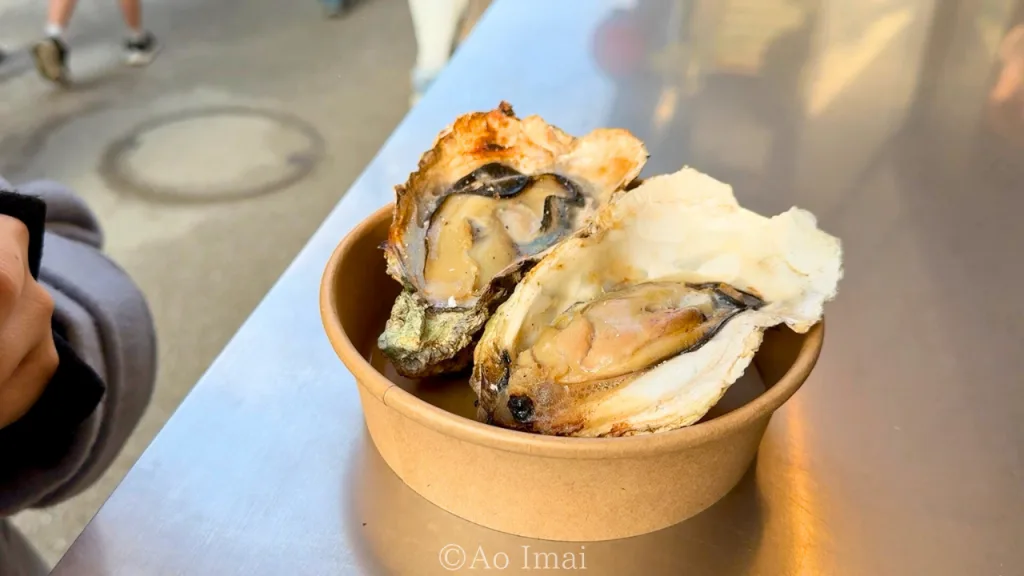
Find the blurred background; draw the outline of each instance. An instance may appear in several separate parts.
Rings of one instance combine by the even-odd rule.
[[[60,557],[233,334],[406,113],[414,95],[412,75],[424,89],[434,72],[415,74],[417,48],[409,2],[402,0],[360,0],[334,16],[331,6],[313,0],[286,2],[271,0],[145,0],[144,25],[155,33],[164,47],[150,66],[138,70],[121,65],[121,41],[126,31],[115,0],[82,0],[66,32],[71,82],[67,87],[52,86],[37,74],[30,53],[46,22],[46,1],[0,0],[0,137],[0,173],[14,184],[37,178],[58,180],[79,193],[99,216],[107,235],[106,251],[142,286],[155,317],[160,342],[158,386],[146,416],[119,461],[96,487],[58,508],[21,514],[15,521],[51,563]],[[469,28],[467,18],[487,3],[463,2],[455,16],[434,15],[444,56]]]
[[[51,562],[59,557],[409,109],[427,89],[491,2],[472,0],[360,0],[343,4],[313,0],[147,0],[144,20],[165,45],[157,60],[145,69],[125,69],[118,60],[123,27],[114,1],[83,1],[66,33],[72,49],[70,86],[56,87],[39,79],[28,52],[45,23],[45,1],[0,0],[0,159],[0,174],[15,183],[35,178],[55,179],[78,191],[98,214],[107,231],[107,252],[135,278],[149,298],[160,338],[160,371],[156,395],[141,426],[117,463],[97,487],[59,508],[22,514],[15,520]],[[829,189],[884,195],[902,179],[943,178],[943,158],[963,158],[991,184],[995,172],[1018,179],[1024,118],[1024,3],[1011,0],[623,0],[592,40],[591,55],[609,81],[594,98],[608,98],[607,125],[628,126],[654,151],[647,173],[676,170],[681,158],[737,188],[745,205],[760,211],[777,212],[776,199],[801,197],[841,235],[849,227],[883,227],[902,207],[892,204],[890,213],[864,214],[853,195],[817,196],[822,173],[831,179]],[[972,207],[947,205],[937,197],[912,208],[953,223],[970,220]],[[945,237],[926,249],[953,249]],[[867,265],[853,254],[846,268]],[[923,125],[910,147],[906,134]],[[838,132],[852,134],[849,139],[828,138]]]

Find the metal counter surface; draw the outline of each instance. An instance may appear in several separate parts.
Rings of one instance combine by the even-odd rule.
[[[422,102],[411,112],[206,374],[56,569],[55,575],[148,574],[446,574],[438,555],[450,544],[467,552],[465,567],[508,573],[521,573],[534,552],[568,553],[591,574],[685,574],[1011,575],[1024,573],[1024,351],[1024,302],[1017,293],[1024,277],[1019,254],[1024,247],[1024,101],[1018,91],[1024,53],[1002,39],[1022,17],[1016,2],[734,0],[729,2],[573,0],[503,0],[496,3]],[[824,229],[844,240],[846,274],[837,300],[827,307],[828,329],[823,355],[810,381],[773,419],[755,464],[736,490],[701,516],[660,532],[627,540],[582,545],[537,541],[492,532],[447,514],[410,491],[388,470],[367,437],[354,380],[334,354],[321,328],[317,300],[320,276],[332,249],[358,221],[389,201],[440,129],[461,113],[492,108],[504,98],[522,115],[536,114],[576,135],[601,126],[626,126],[646,141],[652,154],[645,176],[691,165],[733,185],[742,204],[766,214],[798,205],[815,213]]]

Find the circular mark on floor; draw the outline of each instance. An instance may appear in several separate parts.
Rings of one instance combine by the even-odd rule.
[[[121,192],[167,202],[209,202],[242,199],[269,193],[285,188],[307,176],[324,155],[325,142],[318,132],[299,118],[283,112],[239,106],[219,106],[171,113],[147,120],[108,146],[101,159],[99,173],[111,188]]]

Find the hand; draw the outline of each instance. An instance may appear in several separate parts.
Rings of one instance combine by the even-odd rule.
[[[53,309],[53,299],[30,273],[28,259],[29,231],[20,220],[0,214],[0,429],[22,417],[38,400],[57,368],[58,359],[52,335],[51,320]]]

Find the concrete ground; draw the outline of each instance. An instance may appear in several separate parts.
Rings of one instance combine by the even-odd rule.
[[[324,20],[316,0],[148,0],[145,19],[166,47],[149,69],[124,69],[118,61],[122,28],[114,0],[83,0],[69,31],[75,86],[57,90],[38,79],[24,50],[43,27],[45,3],[40,0],[0,0],[0,48],[16,52],[0,66],[0,172],[14,183],[41,176],[63,182],[84,196],[106,228],[108,253],[135,278],[149,298],[160,337],[160,368],[156,395],[142,423],[115,466],[87,493],[54,509],[24,513],[15,520],[51,563],[60,557],[217,354],[405,114],[409,97],[408,74],[416,51],[407,4],[402,0],[364,0],[343,20]],[[133,141],[137,146],[121,146],[145,121],[174,120],[151,125]],[[245,199],[233,197],[271,187],[282,177],[292,183]]]

